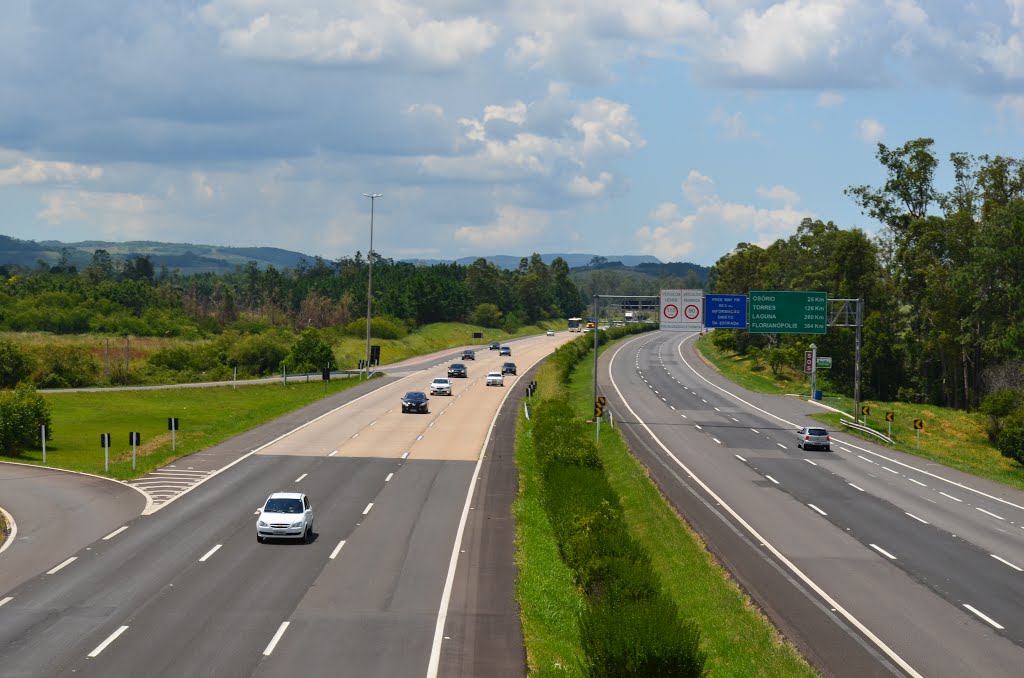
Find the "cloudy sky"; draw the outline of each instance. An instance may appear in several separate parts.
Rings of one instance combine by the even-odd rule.
[[[368,250],[370,201],[363,193],[383,193],[375,206],[374,246],[385,258],[435,258],[540,252],[642,254],[709,265],[740,242],[768,243],[791,234],[805,215],[876,231],[842,192],[846,186],[885,180],[874,156],[877,141],[896,146],[916,137],[932,137],[943,160],[953,151],[1024,156],[1024,0],[935,1],[891,0],[234,0],[4,0],[0,34],[0,233],[31,240],[154,240],[240,246],[276,246],[331,258]],[[938,187],[949,188],[949,162],[945,162]]]

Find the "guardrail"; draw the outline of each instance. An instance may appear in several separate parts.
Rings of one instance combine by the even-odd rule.
[[[840,419],[840,424],[859,431],[870,434],[892,445],[896,445],[896,441],[888,436],[866,426],[858,423],[843,419]]]

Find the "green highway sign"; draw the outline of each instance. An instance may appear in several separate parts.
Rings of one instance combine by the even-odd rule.
[[[748,308],[749,320],[748,325],[750,333],[826,334],[827,322],[827,292],[789,291],[750,291],[749,296]]]

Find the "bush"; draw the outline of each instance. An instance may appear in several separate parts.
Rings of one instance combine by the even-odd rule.
[[[514,334],[527,323],[527,318],[520,312],[515,311],[506,315],[501,325],[503,331],[509,334]]]
[[[277,373],[280,369],[282,361],[288,355],[289,349],[285,339],[279,335],[268,333],[243,337],[232,344],[226,351],[226,361],[229,367],[238,367],[240,374],[247,376],[264,376]]]
[[[405,322],[398,318],[384,315],[373,317],[371,325],[371,338],[396,340],[407,336],[409,329]],[[361,318],[353,321],[345,326],[345,335],[366,338],[366,318]]]
[[[71,388],[93,386],[97,384],[100,368],[99,363],[88,350],[82,347],[72,346],[46,345],[37,350],[37,365],[33,380],[39,388]]]
[[[1014,389],[1004,388],[987,395],[983,400],[979,409],[983,414],[987,415],[989,419],[986,429],[990,442],[997,444],[1004,423],[1004,419],[1021,408],[1024,403],[1024,394]]]
[[[1002,455],[1024,465],[1024,412],[1019,411],[1004,420],[998,436],[997,447]]]
[[[0,340],[0,388],[12,388],[30,376],[33,366],[31,358],[20,350],[13,342]]]
[[[489,303],[482,303],[477,305],[470,316],[470,323],[489,328],[499,328],[501,324],[503,314],[496,304]]]
[[[41,395],[36,393],[34,388],[29,382],[22,382],[12,391],[0,393],[0,453],[11,455],[16,454],[22,450],[33,447],[40,442],[39,426],[47,426],[47,439],[51,437],[51,418],[48,405]]]
[[[323,340],[318,330],[308,329],[302,332],[298,341],[292,346],[291,350],[282,362],[290,372],[314,372],[322,370],[329,365],[335,365],[336,361],[330,346]]]

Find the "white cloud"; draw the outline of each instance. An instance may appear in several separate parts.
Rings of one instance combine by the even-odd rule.
[[[996,102],[996,109],[999,113],[1010,116],[1017,122],[1024,123],[1024,96],[1020,95],[1004,95]]]
[[[780,202],[786,206],[792,206],[797,204],[800,200],[799,194],[792,190],[780,185],[776,185],[769,188],[759,187],[756,190],[757,194],[766,199]]]
[[[0,186],[35,184],[66,183],[76,183],[80,181],[94,181],[100,179],[103,175],[103,169],[99,167],[78,164],[70,162],[58,161],[42,161],[22,156],[13,166],[0,169]],[[15,153],[4,153],[3,155],[20,155]]]
[[[93,192],[64,190],[46,193],[43,197],[44,208],[37,215],[51,225],[84,223],[103,233],[104,237],[119,240],[127,240],[153,237],[155,233],[146,218],[150,200],[139,194],[107,192]]]
[[[444,118],[444,110],[440,105],[432,103],[426,103],[424,104],[412,104],[407,107],[405,113],[412,116],[421,116],[431,118]]]
[[[465,242],[475,247],[485,247],[491,249],[495,247],[510,246],[525,244],[542,233],[549,223],[549,216],[542,212],[511,206],[498,207],[495,222],[481,226],[464,226],[456,228],[453,235],[456,240]]]
[[[731,114],[727,113],[722,109],[717,107],[712,111],[711,118],[712,122],[722,128],[725,137],[730,140],[751,139],[759,138],[760,134],[749,127],[742,112],[738,112]]]
[[[193,193],[198,199],[206,201],[213,199],[216,191],[210,183],[206,173],[199,171],[192,171],[192,178]]]
[[[879,121],[870,118],[861,120],[858,125],[861,139],[866,143],[875,144],[879,142],[884,138],[885,128]]]
[[[817,105],[820,107],[833,107],[842,105],[847,100],[844,94],[832,91],[822,91],[817,98]]]
[[[701,173],[697,170],[691,170],[688,175],[682,186],[682,191],[687,200],[692,204],[697,205],[704,205],[717,201],[714,182],[711,178]]]
[[[594,181],[584,176],[577,176],[572,178],[569,183],[568,188],[569,193],[582,198],[595,198],[604,194],[611,184],[613,179],[612,175],[608,172],[601,172]]]
[[[489,105],[484,108],[483,122],[486,123],[492,120],[500,120],[510,122],[520,126],[526,121],[527,115],[527,107],[522,101],[518,101],[512,106]]]

